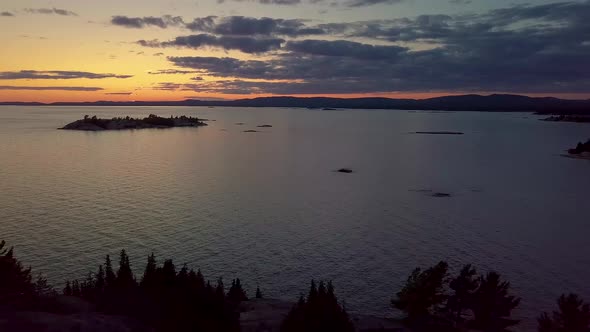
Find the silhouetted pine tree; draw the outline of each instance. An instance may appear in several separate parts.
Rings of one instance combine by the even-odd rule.
[[[129,290],[133,288],[136,284],[135,278],[131,269],[129,258],[124,249],[122,249],[120,255],[119,268],[117,272],[117,275],[115,283],[120,289],[125,289]]]
[[[463,320],[463,312],[471,307],[473,294],[478,287],[477,271],[469,264],[464,266],[457,277],[450,281],[449,287],[455,292],[449,296],[447,303],[447,307],[455,323],[461,323]]]
[[[104,291],[105,285],[106,283],[105,278],[105,274],[102,265],[99,265],[97,274],[96,275],[96,280],[95,287],[97,294],[102,294]]]
[[[169,259],[164,262],[163,266],[159,270],[159,275],[162,285],[160,285],[169,288],[173,288],[176,282],[176,269],[173,260]]]
[[[53,296],[57,295],[57,293],[54,288],[50,286],[46,278],[40,273],[34,285],[35,287],[35,294],[39,296]]]
[[[406,284],[402,290],[397,293],[397,298],[391,301],[392,306],[407,313],[407,316],[410,321],[424,320],[433,314],[434,310],[443,303],[446,297],[444,293],[444,284],[447,274],[448,264],[442,261],[434,266],[422,272],[420,268],[416,268],[408,278]]]
[[[110,255],[106,255],[105,262],[105,287],[110,287],[114,286],[116,278],[116,276],[113,269],[112,264],[110,257]]]
[[[247,295],[246,294],[241,285],[240,279],[238,278],[233,280],[232,281],[232,285],[229,290],[227,296],[228,300],[234,303],[238,303],[242,301],[247,301],[248,299]]]
[[[145,289],[152,289],[156,286],[157,280],[157,264],[156,259],[154,253],[148,256],[147,262],[142,279],[140,283],[140,286]]]
[[[346,312],[338,303],[334,293],[333,286],[329,282],[327,288],[324,282],[320,282],[319,288],[316,288],[315,282],[312,281],[307,301],[301,296],[298,302],[288,314],[281,326],[281,331],[286,332],[297,331],[324,332],[337,331],[350,332],[354,331],[354,327]]]
[[[72,292],[71,284],[69,280],[68,281],[67,279],[66,284],[63,290],[63,294],[67,296],[72,296],[73,293]]]
[[[538,319],[539,326],[538,329],[539,332],[586,332],[590,331],[590,305],[586,303],[575,294],[564,295],[563,294],[558,300],[558,311],[554,311],[552,316],[550,316],[544,312]]]
[[[485,331],[503,331],[508,327],[518,324],[518,320],[510,319],[511,311],[519,305],[520,299],[508,294],[510,286],[510,283],[506,281],[501,281],[499,273],[494,272],[490,272],[485,276],[480,276],[479,281],[479,285],[473,296],[472,310],[475,318],[472,322],[473,327]]]
[[[78,280],[74,280],[72,283],[72,296],[81,297],[81,291],[80,287],[79,282]]]
[[[257,287],[255,297],[255,298],[259,299],[263,298],[263,295],[258,285]]]
[[[217,284],[215,290],[215,295],[217,299],[221,299],[225,298],[225,294],[224,285],[222,278],[223,277],[219,277],[217,281]]]
[[[14,256],[14,252],[12,247],[8,249],[5,248],[6,242],[1,240],[0,245],[0,304],[16,304],[20,305],[31,301],[36,295],[35,286],[32,282],[31,268],[24,268],[21,263]]]

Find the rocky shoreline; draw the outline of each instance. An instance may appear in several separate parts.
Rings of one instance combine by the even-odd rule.
[[[83,119],[72,122],[59,129],[66,130],[96,131],[113,130],[138,129],[161,128],[184,127],[193,127],[206,126],[205,120],[194,117],[185,116],[164,118],[153,114],[151,114],[147,117],[142,119],[140,118],[132,118],[128,116],[124,118],[120,117],[109,119],[102,119],[95,116],[91,117],[87,115]]]

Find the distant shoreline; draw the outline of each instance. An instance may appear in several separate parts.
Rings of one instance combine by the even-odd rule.
[[[267,97],[247,99],[212,101],[188,99],[181,101],[140,101],[122,102],[108,101],[86,102],[60,102],[50,103],[28,102],[0,102],[0,105],[13,106],[113,106],[121,107],[126,106],[174,106],[239,107],[272,107],[305,108],[320,111],[327,109],[368,109],[401,110],[448,111],[506,112],[532,112],[540,114],[590,114],[590,100],[570,100],[546,97],[540,98],[515,95],[496,95],[487,96],[475,95],[450,96],[425,99],[357,98],[337,98],[315,97],[311,98],[295,97]]]

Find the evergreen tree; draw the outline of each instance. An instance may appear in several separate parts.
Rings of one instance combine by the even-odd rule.
[[[98,271],[96,275],[96,282],[95,284],[96,292],[99,294],[103,292],[105,287],[106,282],[105,279],[105,274],[102,265],[99,265]]]
[[[30,301],[32,297],[36,296],[35,290],[35,286],[32,281],[31,268],[24,268],[21,263],[14,256],[14,252],[12,247],[8,249],[5,248],[6,242],[1,240],[0,245],[0,304],[5,303],[17,303],[19,304]]]
[[[473,326],[484,331],[503,331],[508,327],[518,324],[518,320],[510,319],[511,311],[519,305],[520,299],[508,294],[510,286],[510,283],[506,281],[501,281],[499,273],[491,272],[484,276],[479,277],[479,285],[473,296],[472,310],[474,315]]]
[[[175,285],[176,281],[176,269],[174,264],[172,260],[168,258],[164,263],[162,267],[159,272],[160,277],[164,287],[172,288]]]
[[[110,257],[110,255],[106,255],[105,264],[105,287],[111,287],[115,284],[116,276],[112,267],[112,263]]]
[[[255,298],[259,299],[263,298],[263,295],[258,285],[257,287],[255,297]]]
[[[81,292],[80,285],[77,279],[72,282],[72,296],[81,297]]]
[[[447,308],[451,314],[453,320],[457,323],[463,322],[463,312],[471,306],[473,294],[478,287],[477,271],[469,264],[464,266],[457,277],[450,281],[450,288],[455,292],[449,296],[447,303]]]
[[[131,289],[136,284],[134,276],[131,269],[129,258],[124,249],[120,252],[119,270],[117,272],[116,284],[119,288],[124,289]]]
[[[238,278],[233,280],[232,281],[232,285],[227,295],[228,300],[229,300],[234,303],[238,303],[242,301],[247,301],[248,299],[247,295],[246,294],[241,285],[240,279]]]
[[[157,264],[156,259],[154,253],[148,256],[147,261],[146,268],[145,266],[144,274],[140,283],[140,286],[146,289],[150,289],[154,288],[157,282]]]
[[[67,279],[66,284],[63,290],[63,294],[67,296],[72,296],[73,293],[72,292],[71,284],[69,280],[68,281]]]
[[[35,294],[41,296],[52,296],[57,294],[55,290],[49,284],[46,278],[40,273],[35,283]]]
[[[217,281],[217,285],[215,289],[215,295],[217,299],[221,299],[225,298],[225,294],[224,285],[222,278],[223,277],[219,277]]]
[[[543,313],[538,319],[539,326],[538,329],[539,332],[586,332],[590,331],[590,305],[586,303],[575,294],[563,295],[558,300],[558,307],[559,311],[554,311],[551,317],[547,313]]]
[[[391,301],[392,306],[407,313],[407,316],[410,321],[419,320],[432,315],[433,311],[445,300],[444,287],[444,282],[447,276],[448,264],[442,261],[434,266],[422,272],[420,268],[416,268],[408,278],[406,284],[402,290],[397,293],[397,298]]]
[[[298,302],[288,314],[281,326],[281,331],[285,332],[298,331],[321,332],[327,331],[350,332],[354,331],[354,326],[350,320],[347,313],[338,303],[333,290],[333,286],[329,282],[327,288],[325,282],[320,282],[319,287],[317,289],[314,282],[312,282],[307,300],[302,295]]]

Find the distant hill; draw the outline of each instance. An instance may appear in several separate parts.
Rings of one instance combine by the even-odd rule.
[[[537,112],[545,114],[590,114],[590,100],[568,100],[549,97],[537,98],[517,95],[495,94],[490,96],[474,95],[448,96],[420,100],[412,99],[370,98],[338,98],[316,97],[309,98],[295,97],[265,97],[249,99],[209,101],[189,99],[182,101],[145,101],[123,102],[106,101],[90,102],[60,102],[47,104],[39,103],[9,102],[0,102],[1,105],[92,106],[207,106],[240,107],[278,107],[311,108],[380,109],[420,110],[461,111],[474,111]]]

